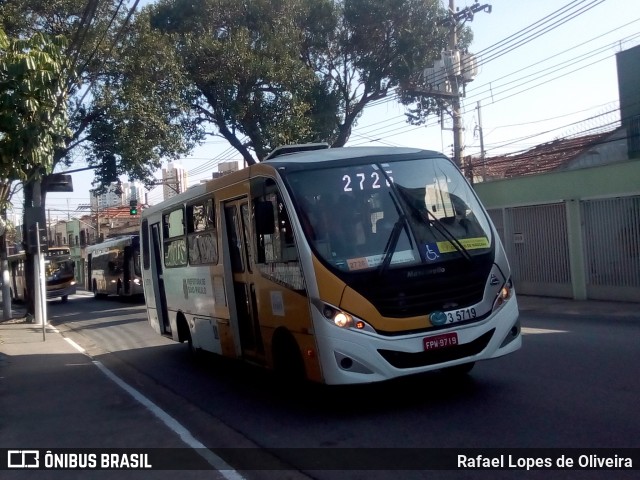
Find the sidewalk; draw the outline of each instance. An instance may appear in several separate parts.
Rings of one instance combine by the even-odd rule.
[[[176,435],[175,441],[170,441],[171,436],[153,415],[113,382],[94,365],[92,359],[74,348],[55,328],[47,325],[44,342],[42,326],[17,320],[0,323],[0,409],[3,427],[0,439],[0,448],[41,447],[71,448],[81,446],[89,448],[142,447],[184,447]]]
[[[605,316],[609,318],[620,318],[638,320],[640,323],[640,303],[630,302],[620,302],[589,300],[576,300],[561,298],[541,297],[517,294],[519,308],[521,313],[534,313],[547,316],[551,315],[574,316]]]
[[[42,325],[27,323],[22,318],[0,322],[0,449],[40,449],[40,467],[44,462],[45,449],[67,449],[71,452],[81,453],[81,449],[96,449],[98,456],[110,449],[132,449],[126,452],[142,452],[146,449],[169,449],[173,452],[182,453],[189,450],[179,436],[170,429],[145,407],[105,375],[88,356],[80,352],[53,327],[47,326],[43,342]],[[0,460],[0,475],[3,479],[14,478],[35,478],[40,478],[31,468],[26,474],[18,469],[1,470],[8,466],[8,453],[2,453]],[[94,478],[86,471],[70,475],[69,469],[46,472],[47,478]],[[136,478],[173,479],[177,473],[168,470],[139,473]],[[101,471],[98,478],[130,478],[124,471]],[[191,450],[192,460],[200,464],[216,477],[195,451]],[[183,478],[198,478],[195,471],[180,473]]]

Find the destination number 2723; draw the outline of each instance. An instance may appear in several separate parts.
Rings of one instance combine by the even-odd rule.
[[[384,178],[379,172],[375,171],[370,174],[370,187],[366,179],[367,175],[364,173],[356,173],[353,179],[351,175],[345,174],[342,179],[344,183],[343,187],[343,191],[348,192],[353,191],[354,186],[359,187],[360,191],[366,188],[371,188],[376,189],[381,188],[381,179]],[[388,175],[390,180],[393,181],[392,172],[391,170],[385,170],[385,173]],[[386,186],[390,186],[389,181],[385,180]]]

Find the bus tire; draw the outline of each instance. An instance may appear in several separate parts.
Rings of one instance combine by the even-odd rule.
[[[94,296],[95,299],[99,299],[103,298],[107,296],[106,294],[98,293],[97,283],[94,279],[92,289]]]
[[[284,330],[278,330],[274,335],[272,344],[273,366],[276,377],[281,381],[287,384],[294,384],[303,382],[306,378],[305,369],[303,358],[299,348],[295,340],[291,334]]]
[[[463,376],[468,374],[472,370],[475,365],[475,362],[470,362],[445,368],[441,371],[449,376],[454,377]]]
[[[61,301],[62,303],[66,303],[68,300],[68,295],[64,295],[61,297]]]
[[[200,352],[194,345],[192,334],[185,317],[180,313],[177,318],[178,333],[180,341],[187,341],[188,350],[190,355],[194,360],[198,359]]]

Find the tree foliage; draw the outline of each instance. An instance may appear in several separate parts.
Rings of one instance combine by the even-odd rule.
[[[233,0],[163,0],[152,8],[152,25],[173,42],[189,78],[200,94],[200,98],[193,110],[194,115],[201,124],[214,123],[218,133],[230,142],[243,156],[248,163],[255,163],[249,151],[253,150],[260,159],[275,145],[312,140],[315,132],[314,118],[310,114],[311,103],[308,98],[314,91],[315,78],[299,59],[299,48],[301,37],[300,23],[305,13],[301,2],[288,0],[282,1],[256,0],[241,2]]]
[[[38,32],[28,39],[10,39],[0,28],[0,176],[6,184],[16,181],[26,182],[36,180],[53,170],[54,149],[64,147],[65,140],[70,134],[66,104],[66,81],[70,78],[68,61],[65,55],[66,42],[61,36],[50,38]]]
[[[366,105],[386,97],[395,89],[409,83],[413,77],[436,59],[446,44],[448,30],[438,21],[446,16],[437,0],[249,0],[242,2],[231,0],[161,0],[150,9],[152,26],[169,38],[182,59],[186,74],[202,97],[192,112],[201,123],[214,123],[218,135],[223,136],[251,164],[260,159],[279,144],[325,141],[334,146],[344,146]],[[415,98],[405,94],[402,99],[408,102]]]
[[[344,146],[367,105],[389,97],[407,104],[428,105],[434,99],[422,99],[408,88],[425,66],[431,65],[445,47],[448,31],[440,22],[446,15],[438,0],[210,0],[157,0],[132,17],[120,0],[6,0],[0,4],[0,24],[15,38],[28,38],[35,33],[58,35],[68,40],[68,55],[80,81],[67,81],[69,132],[54,147],[53,166],[78,164],[96,167],[96,186],[105,186],[124,174],[150,184],[161,162],[185,155],[208,134],[223,136],[250,164],[263,158],[271,149],[284,144],[325,141],[334,146]],[[439,107],[434,102],[428,113]]]
[[[159,168],[163,159],[174,159],[190,151],[199,138],[200,132],[191,121],[185,123],[182,112],[188,111],[194,100],[185,100],[190,88],[181,84],[173,49],[165,50],[161,38],[148,30],[135,28],[132,21],[132,11],[126,8],[126,3],[119,0],[7,0],[0,5],[0,21],[8,33],[17,38],[29,37],[35,33],[54,34],[67,40],[67,54],[80,81],[74,82],[71,76],[66,83],[68,100],[65,105],[69,119],[70,131],[65,136],[63,144],[56,145],[52,166],[88,165],[95,168],[96,178],[94,185],[100,189],[117,180],[119,175],[126,174],[132,180],[152,181],[154,171]]]

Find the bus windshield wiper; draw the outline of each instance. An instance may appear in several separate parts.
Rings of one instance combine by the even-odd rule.
[[[406,216],[403,214],[401,214],[395,223],[392,230],[390,234],[384,250],[383,256],[383,260],[377,272],[381,275],[384,273],[390,264],[403,228],[405,227],[406,223]]]
[[[426,208],[426,219],[435,226],[439,233],[444,236],[465,259],[472,262],[471,256],[466,248],[461,243],[456,236],[452,234],[442,222],[442,221]],[[410,209],[417,213],[420,218],[425,217],[424,213],[414,205],[411,196],[400,186],[396,186],[396,189],[401,195],[405,199],[405,203],[409,206]]]

